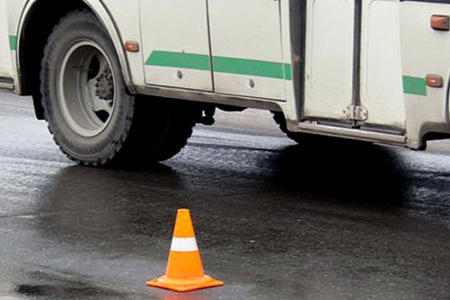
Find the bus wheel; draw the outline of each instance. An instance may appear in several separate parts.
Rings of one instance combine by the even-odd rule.
[[[298,143],[300,143],[304,142],[304,137],[306,136],[302,133],[291,132],[287,130],[286,120],[283,113],[281,112],[272,112],[274,120],[279,127],[281,131],[287,135],[290,139]]]
[[[185,145],[197,118],[196,111],[185,110],[180,114],[181,109],[175,105],[158,105],[159,101],[130,95],[124,84],[120,65],[113,45],[106,30],[91,12],[83,10],[69,13],[56,25],[47,42],[41,65],[41,90],[46,120],[55,141],[66,155],[80,164],[95,166],[115,163],[144,162],[153,162],[166,159],[174,155]]]

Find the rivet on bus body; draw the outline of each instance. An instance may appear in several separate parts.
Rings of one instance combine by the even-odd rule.
[[[248,85],[250,88],[254,88],[255,87],[255,83],[251,78],[248,82]]]
[[[433,74],[429,74],[427,75],[426,76],[426,85],[430,87],[442,87],[443,85],[443,80],[442,76]]]
[[[183,73],[182,72],[178,70],[176,75],[178,79],[182,79],[183,77]]]
[[[431,26],[432,29],[443,31],[449,31],[450,27],[449,22],[449,16],[441,15],[432,15],[430,20]]]
[[[126,51],[131,52],[139,52],[140,48],[139,45],[140,44],[136,41],[127,40],[124,47]]]

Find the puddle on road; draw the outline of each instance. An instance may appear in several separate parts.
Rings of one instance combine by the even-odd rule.
[[[25,297],[25,299],[31,298],[32,299],[109,299],[126,299],[127,295],[111,289],[99,287],[80,280],[63,278],[57,275],[52,275],[41,272],[31,272],[29,278],[22,278],[23,282],[10,287],[9,291]]]
[[[84,285],[81,283],[78,285],[49,285],[41,284],[43,285],[22,284],[17,286],[15,292],[21,295],[29,297],[44,297],[47,299],[66,299],[75,298],[97,297],[114,298],[123,298],[122,294],[112,291]]]

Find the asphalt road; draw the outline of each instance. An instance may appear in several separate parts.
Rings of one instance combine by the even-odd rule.
[[[448,143],[433,143],[430,151],[422,152],[375,145],[296,145],[278,132],[268,113],[256,111],[219,115],[217,124],[210,128],[198,126],[188,145],[177,156],[154,168],[141,170],[96,169],[76,166],[59,152],[46,129],[45,123],[34,119],[30,99],[0,93],[0,299],[360,299],[450,299],[450,147]],[[144,282],[164,274],[176,210],[186,206],[191,212],[206,273],[225,282],[225,286],[183,294],[147,287]]]

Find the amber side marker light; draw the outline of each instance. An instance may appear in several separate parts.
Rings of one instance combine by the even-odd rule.
[[[126,41],[124,47],[126,51],[131,52],[139,52],[140,49],[139,44],[138,42],[134,41]]]
[[[431,18],[430,22],[431,24],[431,28],[442,31],[448,31],[450,30],[449,21],[449,16],[441,15],[432,15]]]
[[[427,75],[426,76],[426,85],[430,87],[442,87],[443,85],[443,80],[442,76],[439,75],[429,74]]]

